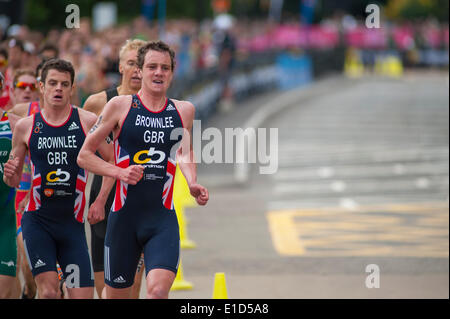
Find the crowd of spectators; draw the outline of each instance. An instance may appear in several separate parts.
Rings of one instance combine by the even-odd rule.
[[[132,22],[93,32],[89,18],[82,18],[78,29],[52,29],[45,34],[34,30],[30,30],[26,25],[14,25],[5,30],[0,30],[0,70],[6,77],[6,86],[12,87],[13,73],[19,69],[33,69],[44,59],[56,56],[71,61],[76,71],[75,92],[72,103],[82,106],[89,95],[115,85],[121,81],[118,71],[118,51],[125,41],[130,38],[140,38],[146,40],[156,39],[162,34],[165,41],[177,51],[177,61],[176,78],[188,73],[216,66],[220,67],[222,50],[226,41],[233,44],[233,54],[242,59],[251,56],[253,52],[297,48],[332,49],[342,44],[363,49],[385,49],[410,50],[420,47],[424,48],[449,49],[449,24],[442,25],[433,20],[427,20],[420,23],[407,23],[397,24],[383,23],[380,29],[369,29],[364,25],[364,21],[358,21],[349,16],[331,19],[324,20],[319,24],[308,26],[302,26],[296,21],[288,21],[281,24],[270,23],[266,20],[234,20],[233,26],[225,31],[217,27],[214,20],[206,20],[201,23],[186,19],[166,20],[164,34],[159,31],[157,23],[149,23],[142,17],[137,17]],[[0,100],[0,106],[5,107],[8,90],[4,90],[4,95]]]

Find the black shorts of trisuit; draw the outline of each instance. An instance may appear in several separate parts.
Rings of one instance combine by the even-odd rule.
[[[144,260],[146,275],[153,269],[165,269],[177,273],[180,250],[180,245],[178,221],[175,211],[160,207],[152,211],[144,211],[138,206],[133,208],[126,204],[120,211],[110,213],[108,223],[107,233],[105,241],[105,283],[111,287],[116,288],[127,288],[133,285],[135,275],[138,263],[142,252],[144,253]]]
[[[55,219],[35,211],[36,212],[26,212],[22,218],[22,225],[24,246],[28,262],[31,270],[34,277],[42,273],[50,271],[57,272],[56,264],[59,263],[65,279],[69,288],[90,287],[94,287],[94,277],[84,229],[84,224],[77,221],[70,214],[64,218],[59,217]]]
[[[94,272],[104,272],[104,242],[106,234],[107,224],[109,214],[112,204],[114,200],[115,188],[115,184],[107,199],[105,206],[105,219],[102,221],[92,225],[90,225],[91,231],[91,246],[92,260],[93,268]],[[89,206],[91,206],[97,197],[99,193],[102,183],[102,176],[94,175],[93,181],[91,187],[89,202]]]

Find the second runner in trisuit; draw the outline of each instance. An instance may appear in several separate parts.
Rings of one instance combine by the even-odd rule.
[[[128,298],[141,251],[144,251],[147,285],[147,298],[167,298],[178,268],[179,258],[179,229],[172,198],[176,166],[178,162],[189,186],[190,192],[199,205],[205,205],[209,198],[208,190],[197,182],[196,166],[190,137],[195,113],[194,107],[190,102],[167,99],[166,94],[173,77],[175,54],[171,48],[162,41],[148,43],[138,50],[138,64],[142,77],[142,87],[137,95],[117,96],[107,103],[96,124],[90,132],[80,152],[78,160],[79,165],[99,175],[111,177],[117,179],[116,194],[108,222],[105,244],[105,278],[107,298]],[[111,165],[95,155],[96,148],[113,131],[116,166]]]
[[[46,108],[32,116],[21,119],[14,129],[10,158],[5,165],[4,180],[8,185],[16,187],[20,181],[25,155],[29,152],[32,170],[32,179],[30,199],[22,219],[24,245],[28,261],[37,286],[39,298],[59,298],[59,284],[56,263],[60,263],[65,279],[73,278],[70,284],[66,281],[69,298],[92,299],[94,282],[92,268],[84,228],[85,187],[87,179],[87,172],[78,166],[76,162],[79,151],[85,139],[85,130],[89,130],[96,121],[96,115],[71,105],[70,101],[75,73],[71,62],[59,59],[53,59],[46,62],[43,68],[40,88],[44,98]],[[99,145],[99,152],[108,160],[112,157],[112,148],[104,142]]]

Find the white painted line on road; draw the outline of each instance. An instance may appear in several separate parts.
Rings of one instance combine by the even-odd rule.
[[[337,193],[340,193],[346,191],[347,187],[347,184],[345,182],[341,181],[333,181],[330,186],[331,190]]]
[[[393,169],[395,174],[398,175],[403,175],[405,172],[405,165],[401,164],[395,164]]]
[[[336,179],[344,179],[375,178],[404,178],[410,176],[445,176],[449,174],[448,161],[442,161],[441,163],[419,162],[418,163],[398,164],[393,167],[388,164],[347,164],[335,165],[333,168],[329,167],[320,167],[310,166],[302,166],[300,163],[297,167],[280,168],[277,173],[273,175],[273,179],[277,181],[294,181],[317,180],[318,176],[323,179],[333,178]]]
[[[320,149],[308,151],[308,158],[304,157],[306,152],[299,147],[299,150],[289,153],[280,151],[279,162],[280,166],[288,166],[294,164],[304,162],[306,158],[310,162],[318,161],[318,165],[325,160],[330,161],[351,161],[356,163],[361,162],[368,161],[376,163],[383,163],[413,161],[423,161],[435,159],[439,159],[448,160],[449,153],[448,150],[437,151],[435,152],[425,149],[415,149],[396,151],[388,148],[375,150],[363,149],[352,152],[339,152],[331,153]]]
[[[317,172],[318,176],[324,179],[332,177],[335,175],[335,170],[331,167],[320,167]]]
[[[448,175],[431,180],[419,179],[385,180],[364,179],[351,181],[351,183],[347,183],[342,181],[335,181],[331,184],[320,180],[306,183],[300,182],[291,182],[277,183],[274,187],[274,194],[281,195],[292,195],[305,196],[321,194],[329,194],[330,190],[336,193],[351,193],[355,192],[359,194],[367,194],[372,193],[374,194],[394,192],[413,192],[418,190],[416,189],[428,189],[433,188],[440,193],[448,192]]]
[[[350,198],[341,198],[339,204],[340,207],[350,210],[355,210],[359,209],[360,206],[359,205],[356,201]]]
[[[430,180],[427,178],[420,178],[415,181],[415,186],[420,189],[426,189],[430,187]]]
[[[256,113],[243,125],[243,129],[251,128],[255,129],[263,125],[264,122],[270,117],[289,106],[293,103],[298,99],[298,91],[289,91],[285,93],[275,101],[271,101],[268,103],[260,107]],[[234,175],[235,181],[241,184],[248,182],[250,168],[248,163],[245,160],[244,163],[236,163],[234,167]],[[250,135],[248,138],[248,149],[254,149],[254,145],[256,144],[256,136]],[[246,149],[237,145],[237,153],[239,150]],[[238,153],[235,158],[240,158]]]
[[[307,91],[303,88],[291,90],[284,93],[274,101],[271,101],[261,106],[255,114],[243,125],[243,129],[252,128],[256,129],[262,126],[267,119],[288,108],[289,107],[298,105],[300,99],[316,95],[320,90],[325,88],[329,90],[331,85],[342,85],[345,79],[341,74],[337,76],[332,76],[326,79],[314,83],[307,87]],[[236,163],[234,167],[234,178],[237,183],[243,184],[247,182],[249,178],[250,167],[248,163],[244,161],[244,163]],[[257,136],[253,136],[249,136],[247,147],[254,150]],[[237,158],[241,155],[236,154]],[[242,148],[238,148],[239,151]]]
[[[291,199],[286,198],[278,200],[274,200],[267,203],[267,211],[286,210],[303,208],[302,209],[310,208],[340,207],[342,198],[324,196],[319,199],[314,199],[306,196],[301,198]],[[420,203],[430,201],[430,195],[426,194],[402,194],[401,195],[395,194],[389,196],[387,195],[357,195],[350,197],[357,205],[362,206],[380,204],[394,204],[407,202],[413,204],[418,202]],[[441,202],[449,203],[449,198],[446,196],[436,196],[431,199]]]

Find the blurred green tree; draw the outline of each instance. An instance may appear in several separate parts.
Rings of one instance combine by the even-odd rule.
[[[412,20],[423,19],[431,17],[435,17],[441,22],[449,22],[449,0],[389,0],[386,7],[386,14],[390,19],[397,20]]]
[[[386,4],[386,15],[392,19],[415,19],[433,16],[442,21],[448,21],[449,0],[342,0],[338,1],[332,0],[316,0],[315,21],[318,21],[333,14],[337,11],[343,11],[358,17],[365,17],[365,8],[369,3]],[[67,14],[65,10],[66,6],[73,3],[79,5],[81,17],[91,17],[94,5],[99,2],[113,2],[117,4],[118,10],[118,23],[125,23],[140,15],[142,7],[142,0],[111,0],[107,1],[89,0],[25,0],[25,22],[31,29],[46,31],[53,27],[64,28]],[[199,21],[213,16],[211,0],[167,0],[167,18],[191,18]],[[231,0],[231,7],[230,12],[240,18],[246,17],[253,18],[267,18],[271,0]],[[300,4],[301,0],[284,0],[283,17],[295,18],[299,16]],[[157,10],[155,10],[155,19],[157,19]]]
[[[64,28],[67,14],[65,11],[66,6],[70,4],[75,4],[80,7],[80,17],[91,17],[93,8],[96,3],[103,2],[112,2],[117,4],[118,20],[119,23],[126,23],[141,14],[142,4],[141,0],[132,1],[128,0],[111,0],[107,1],[89,0],[25,0],[25,21],[26,25],[35,30],[46,31],[53,27],[60,28]],[[179,18],[186,17],[200,20],[212,16],[212,12],[210,4],[210,0],[197,0],[193,1],[179,0],[167,0],[167,18]],[[155,19],[157,19],[157,10],[155,10]],[[158,0],[154,1],[158,4]]]

